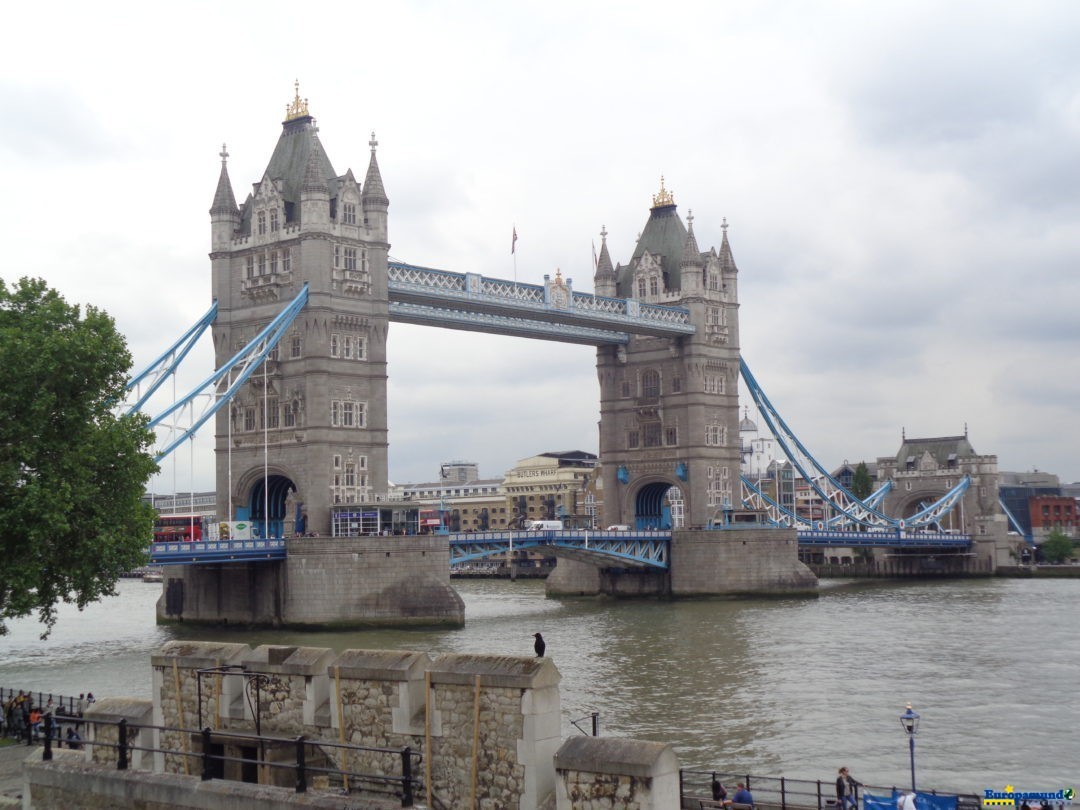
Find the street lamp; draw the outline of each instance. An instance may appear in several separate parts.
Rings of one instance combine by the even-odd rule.
[[[911,787],[913,793],[916,789],[915,766],[915,736],[917,732],[920,718],[919,714],[913,710],[911,703],[907,703],[906,711],[898,718],[908,737],[909,741],[911,776]]]

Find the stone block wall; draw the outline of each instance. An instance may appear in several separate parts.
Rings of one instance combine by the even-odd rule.
[[[592,810],[667,810],[680,807],[679,764],[671,746],[666,744],[634,740],[582,736],[568,738],[555,754],[556,782],[556,810],[579,810],[586,807]]]
[[[798,558],[797,532],[789,529],[753,529],[698,531],[673,531],[670,558],[671,590],[673,596],[812,593],[816,592],[817,578]]]
[[[239,644],[171,642],[153,657],[155,724],[192,729],[206,726],[217,732],[254,732],[252,685],[258,679],[261,733],[288,738],[304,734],[317,746],[320,741],[392,749],[388,751],[352,751],[327,745],[319,753],[341,769],[359,773],[397,776],[401,771],[400,748],[409,747],[424,757],[419,776],[445,806],[537,808],[554,790],[553,756],[560,742],[559,673],[550,659],[448,654],[433,660],[421,652],[351,650],[338,654],[326,649],[265,645],[254,650]],[[199,774],[199,760],[181,755],[159,755],[154,769],[168,773]],[[199,736],[162,730],[159,745],[197,754],[202,749]],[[227,734],[212,735],[227,745]]]
[[[445,624],[460,625],[464,623],[464,603],[449,582],[449,548],[445,536],[378,536],[374,537],[298,538],[289,540],[283,618],[285,625],[300,627],[329,625],[341,627],[386,624]]]

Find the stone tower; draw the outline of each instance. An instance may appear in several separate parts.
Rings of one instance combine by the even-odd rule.
[[[740,447],[738,410],[739,350],[737,271],[728,240],[725,221],[720,249],[700,252],[694,233],[692,212],[684,226],[671,193],[664,188],[663,180],[629,263],[613,267],[608,250],[605,229],[594,281],[596,294],[633,299],[640,304],[685,307],[697,329],[695,335],[676,339],[632,336],[628,345],[599,347],[597,361],[601,401],[600,455],[603,463],[605,524],[666,528],[672,524],[666,495],[673,486],[681,491],[684,527],[702,527],[739,501]]]
[[[227,171],[225,150],[211,213],[213,294],[220,308],[213,329],[216,365],[220,367],[272,320],[305,285],[309,285],[309,301],[269,359],[216,417],[217,509],[221,519],[249,520],[275,537],[301,531],[329,534],[331,505],[369,500],[385,493],[387,484],[386,343],[388,324],[387,261],[387,199],[376,158],[374,132],[370,144],[370,161],[362,187],[350,170],[339,176],[325,153],[307,103],[297,95],[287,108],[278,142],[262,176],[241,206],[237,206]]]

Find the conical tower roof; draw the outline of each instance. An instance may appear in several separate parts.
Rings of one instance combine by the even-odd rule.
[[[693,218],[692,211],[689,211],[687,221],[688,227],[680,263],[681,268],[702,266],[701,255],[693,229]]]
[[[219,178],[212,206],[209,213],[212,215],[221,214],[239,215],[239,212],[227,169],[227,160],[228,154],[225,144],[223,143],[221,155],[222,160]]]
[[[373,131],[369,143],[371,154],[369,164],[362,191],[362,201],[366,206],[375,205],[387,206],[389,202],[382,180],[376,156],[376,148],[378,144]]]
[[[733,256],[727,235],[728,225],[725,217],[722,224],[722,243],[718,254],[718,258],[720,263],[722,272],[734,273],[738,272]]]
[[[602,242],[594,279],[598,281],[615,280],[615,271],[609,253],[606,241],[607,232],[605,225],[601,232]]]

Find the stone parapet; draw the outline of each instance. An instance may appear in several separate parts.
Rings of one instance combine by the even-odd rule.
[[[581,736],[569,738],[561,745],[554,757],[556,773],[555,793],[557,810],[576,810],[580,808],[620,808],[624,810],[663,810],[680,807],[679,764],[671,745],[635,740]]]
[[[172,641],[153,657],[155,721],[171,728],[211,728],[213,740],[229,749],[228,732],[254,732],[257,709],[262,734],[288,739],[304,733],[330,766],[355,773],[395,776],[401,773],[401,752],[405,747],[423,755],[424,782],[446,806],[466,806],[475,799],[499,807],[534,808],[551,795],[555,785],[552,757],[560,741],[559,673],[551,659],[473,655],[442,655],[434,660],[419,652],[351,650],[336,654],[330,649],[267,645],[259,647]],[[164,729],[159,745],[182,753],[158,756],[154,770],[191,775],[198,773],[199,735]],[[339,748],[339,744],[384,749],[375,750]]]

